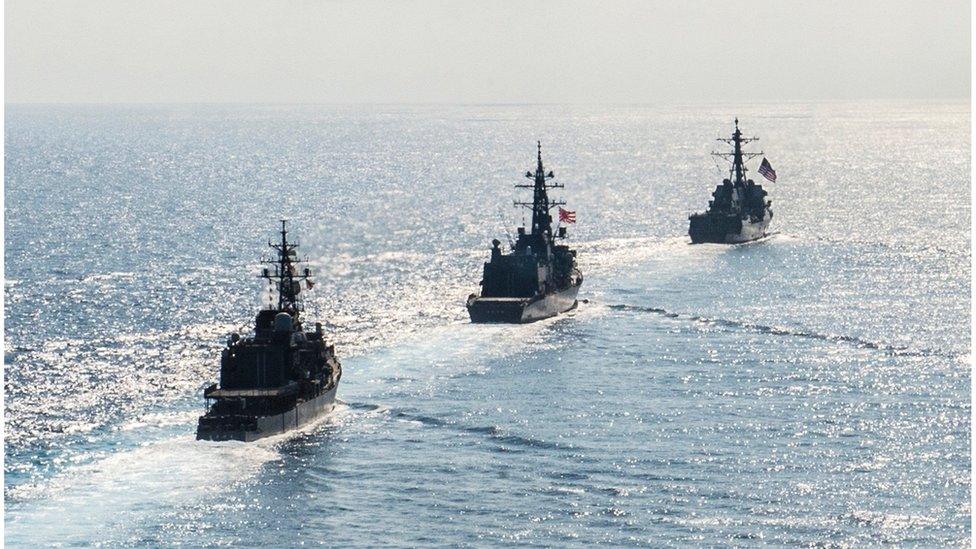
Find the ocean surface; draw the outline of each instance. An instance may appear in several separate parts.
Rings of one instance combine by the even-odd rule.
[[[166,544],[259,546],[494,545],[510,542],[537,545],[969,544],[971,515],[970,104],[868,103],[639,106],[7,106],[5,136],[5,542],[9,547]],[[204,387],[216,380],[220,350],[230,332],[250,325],[260,300],[259,265],[281,217],[287,217],[317,276],[314,290],[306,294],[308,316],[322,320],[345,366],[337,413],[300,432],[250,444],[193,441]],[[576,312],[526,326],[470,325],[463,304],[478,283],[492,240],[513,231],[524,216],[511,205],[525,170],[534,169],[537,139],[579,222],[569,230],[585,278]],[[725,167],[709,155],[731,131],[734,116],[774,166],[772,237],[745,246],[688,245],[687,214],[704,208]]]

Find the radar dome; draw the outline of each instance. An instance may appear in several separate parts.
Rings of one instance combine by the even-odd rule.
[[[274,321],[274,328],[275,332],[288,332],[292,330],[293,320],[290,314],[284,312],[280,312],[275,316]]]

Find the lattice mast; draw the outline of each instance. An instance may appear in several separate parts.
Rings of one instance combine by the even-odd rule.
[[[277,310],[288,312],[296,317],[303,307],[300,297],[301,287],[303,280],[309,289],[313,284],[310,269],[304,267],[299,273],[298,266],[307,261],[299,260],[297,256],[298,245],[289,243],[287,239],[286,220],[281,220],[280,243],[268,243],[269,247],[275,250],[277,257],[264,261],[271,268],[264,268],[261,277],[267,280],[277,290],[278,296]]]
[[[739,130],[737,116],[734,121],[735,128],[731,138],[718,138],[717,140],[733,146],[732,152],[711,152],[712,155],[721,157],[731,161],[730,174],[730,178],[735,186],[746,186],[746,174],[747,170],[745,163],[747,160],[763,155],[763,151],[752,153],[743,151],[742,145],[759,140],[759,137],[744,138]]]
[[[535,172],[527,171],[525,177],[534,180],[533,184],[516,184],[515,188],[533,188],[533,202],[513,202],[517,206],[522,206],[532,210],[532,222],[531,235],[540,237],[547,241],[552,240],[552,218],[549,212],[554,207],[565,205],[565,201],[555,200],[550,200],[548,196],[548,189],[563,188],[561,183],[549,182],[555,177],[553,171],[545,172],[541,154],[541,141],[537,141],[538,155],[537,167]]]

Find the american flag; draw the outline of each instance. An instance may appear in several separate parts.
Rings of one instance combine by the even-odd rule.
[[[571,211],[565,210],[559,206],[558,213],[559,211],[559,221],[567,223],[576,223],[576,211]]]
[[[768,180],[772,182],[776,182],[776,173],[767,159],[763,158],[757,172]]]

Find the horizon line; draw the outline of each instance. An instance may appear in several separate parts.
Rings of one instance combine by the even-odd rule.
[[[4,101],[4,106],[247,106],[251,105],[270,106],[654,106],[665,105],[734,104],[750,105],[776,103],[844,103],[867,102],[972,103],[972,96],[962,97],[947,96],[922,98],[898,97],[812,99],[773,99],[742,100],[710,99],[639,101],[611,101],[607,102],[591,101],[548,102],[530,101],[493,102],[411,101],[279,101],[111,101]]]

